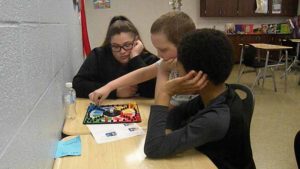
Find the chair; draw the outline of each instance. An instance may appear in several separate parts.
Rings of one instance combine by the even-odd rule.
[[[294,48],[292,49],[288,49],[288,52],[290,56],[296,56],[297,55],[296,46],[297,48],[297,43],[292,42],[290,39],[283,39],[282,38],[281,43],[283,46],[289,46]]]
[[[300,130],[299,130],[295,137],[294,144],[294,148],[297,164],[299,169],[300,169]]]
[[[243,127],[247,127],[246,130],[245,137],[246,137],[248,142],[249,142],[250,147],[249,147],[248,151],[252,152],[251,143],[250,132],[252,117],[254,109],[255,104],[255,100],[252,92],[250,88],[244,85],[240,84],[229,84],[229,87],[235,91],[241,99],[242,100],[243,114],[245,116],[243,116],[246,125]],[[253,160],[253,166],[248,166],[245,168],[255,168],[255,164]]]
[[[239,83],[242,75],[245,73],[254,72],[256,72],[256,77],[252,85],[251,89],[253,90],[256,84],[259,84],[259,80],[263,78],[264,78],[264,73],[264,68],[268,67],[271,71],[271,73],[270,77],[272,77],[273,81],[274,89],[275,93],[277,91],[277,87],[276,87],[274,71],[273,67],[269,67],[272,65],[274,65],[277,63],[272,63],[268,61],[269,63],[266,64],[266,61],[257,57],[257,49],[254,47],[250,45],[242,45],[241,55],[240,60],[240,65],[238,78],[237,82]],[[245,71],[246,66],[251,68],[255,70],[253,71]]]
[[[294,66],[296,66],[299,61],[298,58],[299,60],[299,53],[297,51],[297,43],[292,42],[290,39],[283,39],[282,41],[281,39],[281,44],[285,46],[289,46],[294,48],[293,49],[289,49],[288,52],[288,60],[290,61],[290,65],[288,67],[286,73],[287,71],[287,73],[291,71]]]
[[[244,85],[240,84],[229,84],[230,87],[234,89],[238,94],[239,92],[237,91],[242,91],[245,95],[245,97],[241,97],[241,95],[239,95],[241,98],[246,111],[245,110],[245,114],[247,121],[249,129],[250,129],[250,126],[253,113],[254,109],[255,102],[253,94],[250,88]]]

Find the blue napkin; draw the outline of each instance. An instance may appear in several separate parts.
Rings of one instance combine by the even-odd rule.
[[[81,141],[79,136],[76,137],[66,141],[59,141],[58,144],[55,156],[55,158],[57,158],[65,156],[77,156],[81,155]]]

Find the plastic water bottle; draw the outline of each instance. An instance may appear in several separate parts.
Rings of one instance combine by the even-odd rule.
[[[76,93],[74,89],[72,88],[72,84],[71,82],[67,82],[65,85],[66,89],[67,89],[65,94],[64,95],[64,106],[65,114],[67,119],[75,119],[76,115]]]

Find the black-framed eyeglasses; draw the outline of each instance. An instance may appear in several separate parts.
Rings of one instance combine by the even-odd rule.
[[[121,46],[119,45],[111,44],[111,48],[113,52],[120,52],[122,48],[123,49],[126,51],[131,50],[133,48],[134,42],[136,40],[131,41],[133,42],[128,42]]]

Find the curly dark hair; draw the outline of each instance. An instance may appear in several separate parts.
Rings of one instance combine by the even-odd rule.
[[[233,65],[233,50],[231,42],[223,32],[217,30],[204,28],[206,29],[198,29],[192,32],[186,34],[180,43],[178,50],[178,60],[183,64],[184,68],[187,72],[191,70],[200,71],[200,70],[207,74],[208,78],[213,84],[217,85],[223,83],[227,79],[231,72]]]

